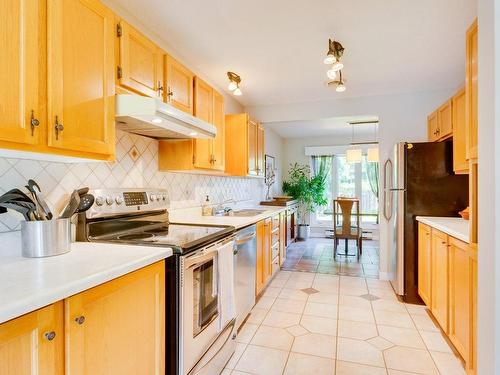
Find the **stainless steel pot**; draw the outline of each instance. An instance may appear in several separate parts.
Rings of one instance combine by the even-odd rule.
[[[71,243],[71,221],[68,217],[64,219],[60,219],[41,221],[23,221],[21,224],[22,248],[22,256],[31,258],[35,257],[46,257],[59,255],[70,251]]]

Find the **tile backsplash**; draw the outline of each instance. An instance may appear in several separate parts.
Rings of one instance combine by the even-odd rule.
[[[118,187],[129,188],[149,187],[168,189],[171,209],[195,207],[202,205],[205,195],[209,195],[214,204],[231,198],[238,202],[249,200],[262,200],[265,195],[265,186],[262,179],[242,178],[181,173],[158,172],[158,142],[152,139],[135,135],[117,130],[116,141],[116,162],[93,162],[72,164],[19,159],[0,158],[0,194],[10,189],[23,187],[30,178],[36,180],[40,186],[51,209],[58,213],[62,210],[70,193],[76,188],[87,186],[91,188],[114,188]],[[22,215],[10,211],[0,215],[0,232],[19,230]]]

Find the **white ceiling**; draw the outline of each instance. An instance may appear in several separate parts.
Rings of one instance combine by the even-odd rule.
[[[353,138],[353,126],[349,125],[349,122],[366,121],[375,121],[379,119],[375,116],[353,116],[349,117],[341,117],[302,121],[286,121],[266,123],[265,126],[270,128],[283,138],[316,138],[323,137],[327,138],[334,137],[341,139],[346,139],[351,140],[351,137],[356,142],[371,140],[376,139],[376,125],[370,124],[364,124],[354,125],[354,136]]]
[[[115,1],[155,32],[189,62],[196,62],[196,68],[221,87],[227,87],[226,71],[231,70],[241,75],[243,96],[237,99],[244,105],[264,105],[301,102],[334,98],[420,91],[456,87],[463,81],[465,54],[465,31],[476,15],[475,0],[380,0],[376,1],[356,0],[271,0],[210,0],[117,0]],[[322,62],[330,36],[338,40],[345,46],[344,71],[348,90],[340,94],[325,85],[327,67]]]

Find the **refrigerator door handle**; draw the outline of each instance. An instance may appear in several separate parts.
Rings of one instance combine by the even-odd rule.
[[[393,166],[392,162],[389,158],[384,165],[384,208],[383,213],[386,220],[389,221],[391,218],[393,209],[392,182]],[[391,187],[388,186],[388,181],[389,183]]]

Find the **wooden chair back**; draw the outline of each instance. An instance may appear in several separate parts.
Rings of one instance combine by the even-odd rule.
[[[337,238],[355,238],[359,237],[360,229],[360,216],[359,199],[355,198],[349,198],[339,197],[334,200],[333,208],[334,214],[334,232]],[[340,226],[339,220],[340,212],[342,216],[342,221]],[[353,216],[355,220],[353,224]],[[354,212],[352,211],[354,206]]]

